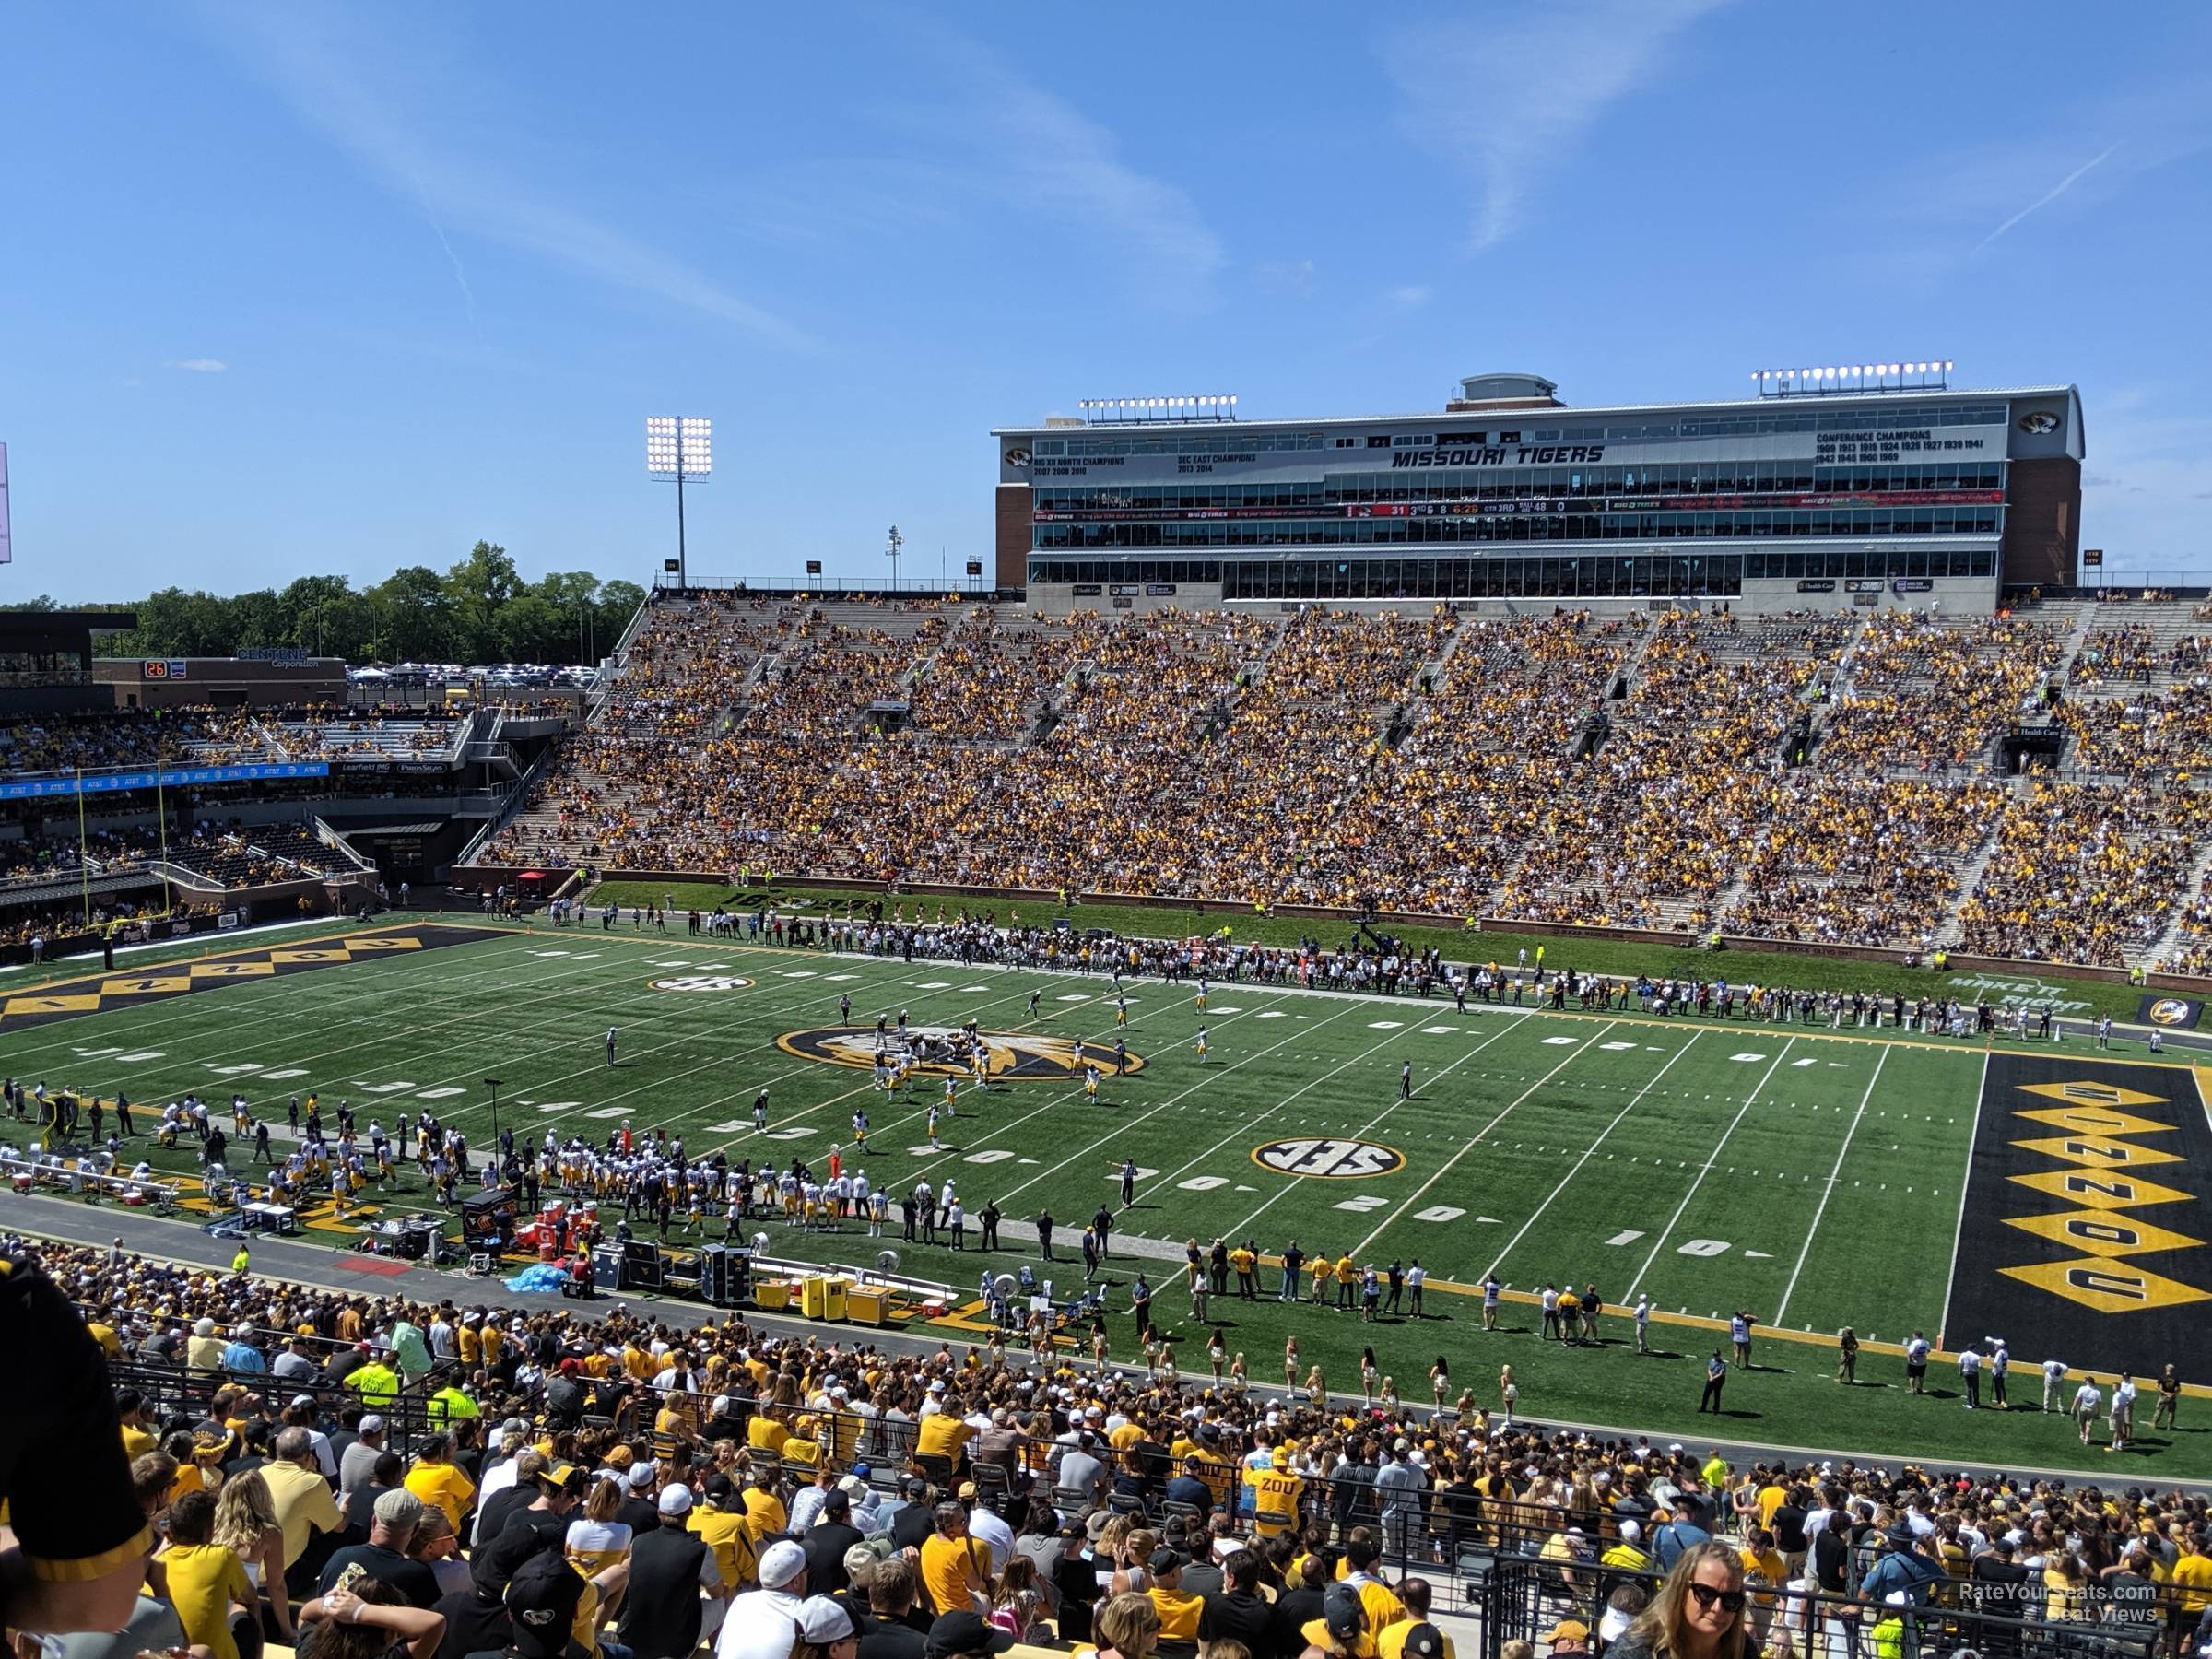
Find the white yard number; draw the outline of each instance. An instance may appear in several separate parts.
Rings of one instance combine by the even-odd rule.
[[[1006,1149],[988,1149],[965,1156],[964,1161],[971,1164],[988,1165],[1005,1161],[1014,1157],[1016,1153]]]
[[[1197,1192],[1212,1191],[1227,1184],[1226,1178],[1211,1175],[1200,1175],[1184,1180],[1177,1183],[1180,1190]]]
[[[1415,1212],[1412,1218],[1418,1221],[1436,1223],[1447,1223],[1457,1219],[1466,1213],[1465,1208],[1446,1206],[1432,1206]]]
[[[1694,1257],[1713,1257],[1726,1253],[1733,1247],[1728,1241],[1708,1239],[1692,1239],[1677,1246],[1677,1253]]]
[[[1382,1207],[1388,1202],[1383,1196],[1377,1194],[1365,1194],[1338,1203],[1335,1206],[1335,1209],[1355,1213],[1362,1213]]]

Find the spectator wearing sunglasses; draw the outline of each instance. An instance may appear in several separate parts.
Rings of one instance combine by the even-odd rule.
[[[1747,1615],[1743,1564],[1735,1549],[1709,1539],[1685,1550],[1646,1609],[1630,1625],[1621,1639],[1607,1649],[1607,1659],[1752,1659],[1755,1653]]]

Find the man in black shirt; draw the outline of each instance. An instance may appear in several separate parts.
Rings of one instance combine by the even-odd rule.
[[[720,1576],[711,1548],[685,1524],[691,1502],[688,1488],[674,1484],[664,1491],[657,1508],[666,1520],[634,1539],[629,1559],[629,1594],[622,1611],[618,1633],[636,1659],[685,1659],[698,1645],[704,1614],[700,1591]]]
[[[906,1500],[894,1517],[889,1537],[894,1554],[911,1548],[917,1550],[935,1531],[933,1512],[925,1501],[927,1483],[916,1476],[906,1479],[903,1489]]]
[[[397,1453],[386,1452],[378,1454],[369,1481],[357,1488],[347,1499],[344,1509],[347,1523],[347,1536],[349,1542],[359,1543],[367,1539],[372,1527],[374,1507],[380,1499],[391,1492],[404,1488],[404,1461]]]
[[[843,1559],[848,1549],[863,1541],[864,1535],[850,1524],[850,1499],[842,1489],[831,1489],[823,1500],[819,1518],[799,1540],[806,1557],[809,1594],[830,1596],[844,1590],[848,1582]]]
[[[1276,1659],[1274,1608],[1259,1593],[1260,1562],[1257,1555],[1247,1548],[1232,1553],[1224,1563],[1225,1589],[1204,1596],[1198,1625],[1198,1640],[1207,1646],[1225,1640],[1241,1642],[1254,1659]]]
[[[571,1641],[571,1629],[583,1598],[584,1580],[558,1554],[547,1553],[533,1558],[516,1571],[503,1595],[511,1624],[505,1647],[474,1653],[466,1659],[586,1659],[583,1649]]]
[[[916,1609],[920,1578],[912,1563],[896,1555],[878,1562],[870,1576],[867,1615],[855,1620],[859,1640],[858,1659],[924,1659],[930,1618]]]
[[[618,1507],[615,1519],[631,1528],[633,1538],[640,1537],[661,1525],[661,1511],[654,1498],[655,1466],[650,1460],[633,1463],[625,1478],[625,1496]]]
[[[510,1639],[511,1624],[499,1585],[489,1582],[485,1574],[473,1571],[470,1587],[443,1595],[433,1607],[447,1622],[435,1659],[463,1659],[471,1653],[503,1650]]]
[[[434,1575],[428,1565],[411,1559],[405,1552],[423,1512],[420,1499],[404,1489],[386,1491],[374,1502],[371,1533],[367,1543],[345,1547],[332,1553],[317,1583],[317,1594],[327,1595],[348,1567],[358,1562],[367,1574],[398,1593],[411,1606],[430,1609],[441,1597]]]

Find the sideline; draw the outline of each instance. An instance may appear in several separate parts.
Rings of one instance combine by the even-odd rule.
[[[1983,1476],[2008,1475],[2089,1483],[2111,1481],[2113,1468],[2061,1468],[1944,1458],[1921,1459],[1906,1453],[1750,1441],[1705,1439],[1740,1466],[1778,1453],[1806,1462],[1852,1462],[1865,1467],[1927,1466]],[[463,1306],[498,1306],[527,1312],[578,1306],[585,1310],[651,1307],[655,1318],[690,1329],[715,1323],[719,1310],[704,1305],[641,1298],[575,1305],[556,1295],[536,1296],[510,1292],[500,1280],[472,1280],[456,1274],[410,1269],[407,1277],[433,1280],[439,1295]],[[28,1235],[104,1250],[115,1234],[65,1199],[0,1193],[0,1221]],[[794,1315],[731,1310],[729,1316],[783,1335],[812,1335],[842,1344],[847,1338],[916,1356],[934,1354],[946,1342],[943,1334],[821,1324]],[[347,1283],[339,1275],[313,1270],[330,1258],[326,1253],[291,1246],[304,1259],[275,1271],[256,1265],[255,1277],[336,1294],[375,1297],[405,1294],[420,1300],[430,1292],[398,1279]],[[1515,1424],[1611,1439],[1641,1437],[1657,1445],[1687,1445],[1677,1432],[1635,1425],[1607,1425],[1516,1416]],[[190,1237],[160,1250],[178,1263],[220,1274],[229,1267],[230,1241],[216,1241],[194,1228]],[[2186,1492],[2212,1493],[2212,1479],[2177,1477],[2157,1483]],[[1265,1399],[1294,1397],[1280,1385],[1253,1382],[1250,1391]],[[253,1248],[285,1255],[285,1241],[254,1241]],[[1124,1380],[1135,1380],[1141,1366],[1109,1365]],[[1358,1394],[1333,1391],[1330,1398],[1356,1406]]]

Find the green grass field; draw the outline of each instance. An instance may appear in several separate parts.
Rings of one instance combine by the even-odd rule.
[[[1523,1413],[1689,1435],[1707,1352],[1725,1336],[1700,1322],[1748,1307],[1762,1325],[1752,1371],[1730,1380],[1720,1431],[1780,1443],[2067,1469],[2084,1459],[2057,1418],[1958,1411],[1955,1371],[1939,1362],[1932,1398],[1907,1398],[1896,1358],[1869,1349],[1855,1389],[1831,1382],[1836,1327],[1884,1344],[1941,1324],[1983,1067],[1984,1045],[1720,1021],[1550,1013],[1218,983],[1202,1017],[1188,989],[1131,981],[1126,1042],[1142,1069],[1106,1080],[1094,1107],[1067,1063],[1072,1040],[1111,1047],[1113,994],[1104,980],[758,947],[630,931],[533,926],[434,949],[403,950],[26,1023],[0,1002],[0,1072],[152,1105],[195,1088],[218,1108],[236,1088],[279,1124],[290,1093],[352,1100],[365,1123],[429,1108],[489,1144],[488,1076],[501,1077],[500,1120],[530,1137],[666,1125],[689,1145],[778,1162],[841,1151],[880,1187],[954,1180],[971,1212],[993,1199],[1006,1212],[997,1270],[1036,1258],[1035,1213],[1056,1217],[1064,1293],[1079,1229],[1102,1201],[1118,1205],[1116,1169],[1125,1156],[1140,1166],[1136,1206],[1120,1216],[1113,1307],[1136,1266],[1149,1272],[1185,1372],[1204,1372],[1206,1343],[1179,1290],[1182,1241],[1216,1237],[1423,1263],[1432,1276],[1426,1319],[1364,1324],[1333,1311],[1268,1300],[1216,1300],[1213,1315],[1258,1381],[1277,1381],[1288,1334],[1337,1388],[1356,1388],[1358,1349],[1370,1341],[1407,1399],[1425,1399],[1435,1358],[1492,1404],[1500,1363],[1515,1367]],[[838,1028],[841,993],[865,1049],[876,1017],[907,1010],[920,1026],[977,1020],[1020,1072],[960,1100],[934,1151],[923,1125],[943,1079],[924,1076],[907,1100],[885,1100],[867,1068],[812,1058],[795,1034]],[[1595,1282],[1608,1307],[1602,1347],[1540,1343],[1534,1307],[1510,1300],[1499,1333],[1483,1333],[1472,1288],[1492,1268],[1514,1290]],[[2129,1478],[2212,1475],[2212,1443],[2189,1430],[2190,1399],[2180,1436],[2144,1435]],[[852,1263],[873,1257],[860,1229],[815,1236],[759,1220],[776,1253]],[[971,1288],[984,1259],[892,1239],[907,1273]],[[1641,1290],[1654,1300],[1653,1357],[1634,1355],[1622,1309]],[[2022,1332],[2016,1396],[2030,1394],[2033,1332]],[[865,1104],[872,1121],[865,1157],[853,1154],[850,1114]],[[763,1086],[771,1100],[767,1135],[753,1132],[749,1104]],[[1135,1358],[1129,1320],[1115,1318],[1115,1359]],[[1291,1164],[1379,1172],[1317,1177],[1283,1172]],[[603,1059],[608,1026],[620,1028],[619,1065]],[[1399,1100],[1400,1065],[1409,1062],[1416,1093]]]

